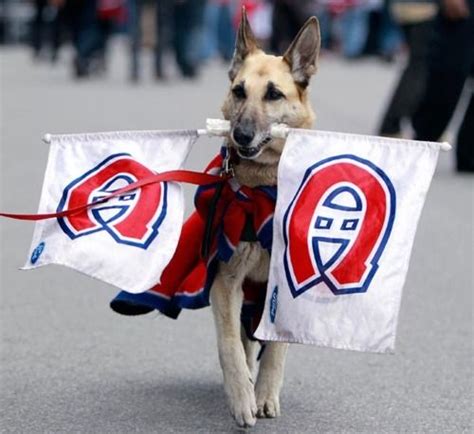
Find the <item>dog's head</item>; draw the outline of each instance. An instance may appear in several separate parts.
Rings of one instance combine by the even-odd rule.
[[[231,122],[230,143],[236,150],[240,157],[262,163],[273,163],[279,160],[285,140],[271,138],[270,126],[275,123],[284,123],[294,128],[310,128],[314,120],[314,114],[309,103],[307,89],[311,76],[316,72],[320,43],[320,33],[318,19],[313,16],[305,23],[284,55],[280,57],[266,54],[258,46],[244,10],[237,37],[236,47],[229,74],[232,85],[222,108],[224,117]]]

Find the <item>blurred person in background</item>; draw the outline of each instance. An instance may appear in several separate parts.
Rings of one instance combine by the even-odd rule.
[[[32,41],[33,54],[35,58],[39,58],[43,44],[46,25],[46,21],[45,12],[47,5],[47,0],[35,0],[34,3],[35,12],[34,13],[34,17],[32,23]]]
[[[269,0],[253,0],[250,4],[252,7],[251,13],[247,13],[248,19],[256,39],[261,47],[265,49],[270,48],[270,42],[273,32],[272,26],[273,12],[273,3]],[[237,29],[241,18],[241,7],[235,17],[235,29]],[[249,5],[249,0],[243,0],[242,5]]]
[[[126,26],[128,33],[130,45],[130,58],[131,62],[130,67],[130,80],[133,82],[138,82],[141,74],[141,69],[140,54],[143,43],[143,38],[144,30],[142,29],[143,21],[143,14],[150,13],[155,14],[155,25],[158,26],[158,21],[159,19],[160,31],[162,26],[161,17],[159,14],[160,10],[164,6],[165,2],[163,1],[147,0],[127,0],[126,7],[127,7],[126,16]],[[159,73],[154,72],[161,77],[161,63],[159,65]],[[155,33],[159,32],[157,28]],[[155,48],[155,57],[157,57]],[[158,69],[155,65],[155,71]],[[161,35],[159,39],[161,43]],[[161,57],[158,59],[161,61]]]
[[[34,0],[34,14],[31,29],[31,42],[33,50],[33,57],[36,59],[40,58],[45,44],[48,45],[51,51],[50,56],[53,63],[57,60],[59,48],[62,41],[62,32],[64,24],[64,0]]]
[[[401,75],[392,97],[389,103],[378,133],[383,136],[392,137],[402,137],[402,120],[411,120],[424,93],[426,80],[428,72],[428,64],[430,45],[433,34],[433,28],[436,15],[438,11],[438,3],[434,0],[393,0],[391,9],[395,20],[401,26],[408,50],[408,57],[406,65]]]
[[[174,0],[156,0],[155,23],[155,38],[154,61],[154,73],[155,79],[160,80],[166,78],[164,71],[163,62],[164,53],[171,43],[172,37],[172,25],[171,21],[173,12],[172,5]]]
[[[401,43],[401,36],[398,26],[394,23],[388,10],[388,0],[330,0],[329,7],[335,17],[334,24],[336,31],[339,36],[342,54],[348,59],[357,59],[368,54],[375,54],[385,60],[392,60],[395,54],[399,50]]]
[[[69,22],[71,27],[73,45],[75,50],[75,57],[73,63],[73,70],[75,78],[85,78],[92,74],[103,73],[106,68],[106,57],[107,41],[115,21],[121,19],[124,13],[124,5],[122,0],[67,0],[65,5]]]
[[[417,139],[435,141],[439,140],[445,131],[460,99],[468,77],[474,77],[474,0],[442,0],[441,7],[436,19],[434,30],[435,34],[431,44],[432,50],[430,57],[426,88],[418,108],[413,117],[413,124]],[[457,135],[456,160],[456,169],[461,172],[474,172],[474,102],[473,89],[466,86],[468,105]]]
[[[356,59],[361,57],[366,44],[369,31],[369,12],[378,5],[379,0],[330,0],[328,5],[330,13],[333,18],[333,26],[337,36],[336,38],[340,45],[340,49],[344,57],[348,59]]]
[[[358,59],[368,54],[374,54],[386,60],[391,60],[398,51],[401,44],[401,36],[398,26],[392,21],[384,0],[314,0],[310,11],[320,20],[322,49],[332,49],[340,52],[347,59]]]
[[[198,75],[201,56],[200,50],[201,46],[201,38],[206,0],[157,0],[156,32],[157,36],[155,56],[155,72],[157,78],[163,78],[163,57],[169,39],[172,46],[179,71],[184,78],[194,78]]]
[[[193,78],[197,76],[198,72],[200,57],[200,46],[201,38],[200,38],[204,17],[204,11],[206,0],[174,0],[173,23],[173,43],[177,64],[183,77],[188,78]]]
[[[315,14],[319,6],[317,0],[274,0],[272,23],[271,50],[276,53],[283,54],[304,23],[309,17]]]
[[[142,7],[142,0],[127,0],[127,27],[130,44],[130,57],[131,61],[130,78],[131,82],[137,82],[140,77],[140,55],[142,39],[141,21]]]
[[[399,24],[394,19],[391,11],[390,4],[391,0],[383,0],[381,6],[378,10],[380,19],[377,38],[376,39],[376,54],[383,60],[390,63],[394,61],[397,53],[401,50],[403,39],[403,34]]]
[[[155,30],[154,75],[156,79],[165,79],[164,60],[168,46],[172,46],[178,68],[184,78],[195,78],[198,74],[199,65],[201,60],[201,39],[206,0],[155,0]],[[139,56],[141,45],[141,14],[144,0],[128,0],[128,25],[131,44],[131,73],[130,77],[132,81],[138,81],[140,77],[140,67]]]
[[[348,2],[345,0],[316,0],[312,2],[311,9],[312,14],[317,16],[320,25],[321,43],[321,50],[328,50],[339,51],[341,44],[341,27],[338,21],[341,15],[348,8]]]
[[[205,7],[203,31],[202,50],[201,57],[205,60],[215,57],[217,53],[224,61],[229,62],[232,58],[234,50],[235,34],[235,30],[232,19],[237,5],[235,1],[229,0],[208,0],[207,4]]]
[[[146,32],[149,44],[154,47],[153,76],[158,80],[165,79],[163,63],[164,54],[171,43],[172,35],[172,24],[174,0],[127,0],[127,27],[130,40],[130,56],[131,61],[130,78],[131,82],[138,82],[141,76],[140,59],[140,55],[141,49],[144,44],[143,36]],[[148,24],[148,29],[142,29],[144,22]],[[147,18],[146,14],[153,15]]]

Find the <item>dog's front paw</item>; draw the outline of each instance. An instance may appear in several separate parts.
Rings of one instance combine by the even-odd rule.
[[[257,394],[257,418],[274,418],[280,416],[280,406],[278,394],[273,396],[271,395],[258,396]]]
[[[227,391],[231,413],[236,422],[239,427],[251,427],[255,425],[256,421],[257,408],[256,403],[254,390],[252,382],[248,381],[244,384],[238,384],[236,383],[228,385]]]

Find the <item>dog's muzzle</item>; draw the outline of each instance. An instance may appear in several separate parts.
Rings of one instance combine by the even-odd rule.
[[[266,136],[259,142],[255,145],[251,145],[255,138],[252,134],[252,138],[250,140],[247,138],[244,140],[236,140],[242,137],[236,137],[235,132],[234,131],[233,137],[233,141],[235,145],[238,154],[241,158],[248,159],[253,159],[259,156],[264,146],[272,140],[271,136]]]
[[[262,147],[242,147],[238,146],[237,149],[237,153],[241,158],[248,159],[252,159],[256,157],[260,154],[261,148]]]
[[[243,122],[240,124],[235,126],[232,133],[233,138],[235,143],[241,148],[251,147],[250,145],[255,137],[255,132],[253,124],[249,124],[248,122]]]
[[[259,142],[255,143],[258,138],[258,134],[256,134],[256,127],[254,121],[245,118],[235,125],[232,131],[232,138],[239,156],[245,159],[252,159],[257,157],[260,153],[263,147],[271,138],[269,137]]]

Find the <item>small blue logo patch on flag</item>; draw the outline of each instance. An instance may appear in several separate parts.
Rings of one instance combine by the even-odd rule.
[[[269,310],[270,315],[270,319],[271,323],[274,323],[276,315],[276,313],[278,305],[278,286],[275,286],[274,291],[273,289],[272,295],[270,301],[270,312]]]
[[[41,242],[33,251],[30,260],[33,265],[37,262],[44,250],[45,246],[45,242]]]

